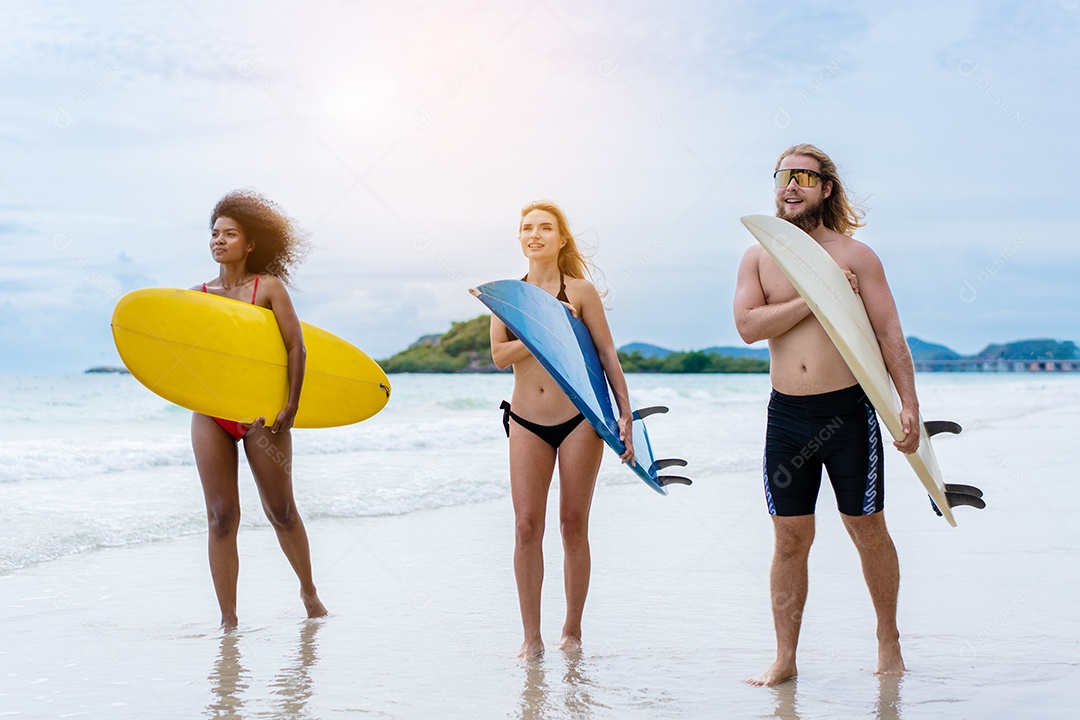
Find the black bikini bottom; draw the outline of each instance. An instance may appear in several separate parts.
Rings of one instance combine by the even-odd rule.
[[[536,435],[553,447],[556,450],[566,438],[585,418],[581,412],[566,422],[557,425],[549,426],[537,424],[524,419],[512,412],[511,406],[507,401],[503,401],[500,407],[504,412],[503,420],[504,428],[508,438],[510,433],[509,422],[511,418],[522,427]]]

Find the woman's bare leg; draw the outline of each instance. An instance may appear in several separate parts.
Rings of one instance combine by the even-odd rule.
[[[547,443],[529,431],[512,422],[509,442],[511,490],[515,519],[514,568],[524,635],[519,657],[534,659],[544,652],[540,626],[541,610],[541,593],[544,574],[543,548],[542,544],[545,525],[547,498],[555,463],[555,450]]]
[[[591,577],[591,555],[588,534],[591,504],[605,444],[587,422],[582,422],[561,445],[559,450],[560,504],[560,526],[564,551],[564,586],[566,597],[566,614],[559,647],[565,651],[575,652],[580,650],[582,633],[581,623]]]
[[[208,550],[211,573],[221,613],[221,629],[228,631],[237,627],[237,586],[239,567],[237,548],[237,535],[240,518],[240,506],[237,475],[238,455],[236,443],[212,418],[197,413],[193,414],[191,430],[194,454],[203,489],[208,521]]]
[[[313,579],[309,542],[305,527],[295,504],[291,477],[292,463],[291,432],[273,433],[266,427],[251,430],[244,439],[245,452],[259,491],[264,512],[274,527],[279,544],[300,582],[300,593],[308,617],[321,617],[327,615],[328,611],[319,598]]]

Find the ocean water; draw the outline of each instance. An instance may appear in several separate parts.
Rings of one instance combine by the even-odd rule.
[[[0,574],[91,549],[149,542],[205,531],[205,514],[189,436],[190,413],[157,397],[128,375],[77,374],[40,376],[1,375],[0,388],[6,403],[0,442]],[[482,501],[507,495],[506,445],[498,404],[512,392],[511,375],[413,375],[393,376],[394,395],[383,412],[366,422],[342,428],[294,430],[294,478],[299,509],[307,520],[391,515]],[[655,456],[687,458],[689,477],[753,470],[760,466],[768,377],[763,375],[631,375],[630,382],[635,406],[667,405],[673,410],[648,421]],[[1022,374],[920,374],[919,387],[924,417],[956,419],[970,430],[1055,403],[1080,401],[1080,375]],[[266,525],[241,452],[240,482],[245,525]],[[608,453],[600,475],[600,484],[636,483]],[[1004,472],[1016,475],[1025,464],[998,451]]]
[[[81,374],[40,376],[0,375],[0,392],[8,400],[0,442],[0,574],[92,549],[149,542],[205,531],[205,514],[189,436],[190,412],[160,399],[127,375]],[[396,375],[392,379],[394,394],[386,409],[369,421],[342,428],[294,430],[294,482],[299,509],[307,520],[391,515],[482,501],[507,495],[506,442],[498,406],[512,391],[511,375]],[[747,412],[760,414],[769,383],[765,376],[635,376],[634,401],[639,406],[662,404],[677,407],[677,411],[649,420],[657,457],[678,456],[695,460],[691,473],[752,469],[760,461],[756,438],[728,434],[718,437],[713,425],[696,420],[697,415],[733,429]],[[244,525],[266,525],[242,452],[240,480]],[[599,481],[613,484],[638,482],[608,457]],[[718,443],[724,452],[708,451]]]
[[[924,418],[958,420],[965,432],[934,441],[946,479],[982,487],[988,509],[958,508],[955,530],[934,516],[904,461],[887,457],[889,523],[901,561],[900,623],[909,672],[902,680],[874,678],[873,613],[852,545],[844,533],[827,489],[822,490],[797,680],[772,689],[749,688],[742,680],[765,669],[773,657],[767,581],[771,534],[759,483],[768,377],[630,375],[635,405],[669,405],[671,413],[650,418],[649,429],[657,457],[685,457],[694,486],[657,497],[607,453],[593,510],[593,579],[586,614],[586,652],[578,659],[552,651],[538,664],[514,661],[519,629],[510,557],[513,527],[499,402],[511,393],[511,376],[396,375],[391,403],[374,419],[346,428],[295,431],[294,475],[298,505],[308,524],[320,588],[334,615],[316,624],[296,618],[295,582],[267,532],[242,532],[241,629],[233,635],[214,634],[216,615],[204,554],[205,516],[188,435],[189,413],[160,400],[127,375],[0,376],[8,408],[0,435],[0,705],[0,715],[19,717],[120,717],[667,718],[1072,718],[1080,698],[1080,620],[1072,600],[1080,589],[1080,486],[1075,481],[1074,439],[1080,422],[1080,375],[1025,374],[918,376]],[[561,617],[558,534],[551,526],[546,540],[545,637],[553,645]],[[240,477],[244,525],[266,527],[253,483],[242,461]]]

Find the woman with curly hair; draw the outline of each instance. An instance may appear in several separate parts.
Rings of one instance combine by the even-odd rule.
[[[292,220],[275,204],[253,191],[233,191],[219,201],[211,214],[210,252],[219,266],[218,276],[191,289],[258,305],[273,311],[287,351],[289,392],[286,405],[269,424],[263,416],[248,425],[195,413],[191,422],[192,444],[203,489],[208,518],[210,568],[221,613],[221,629],[228,631],[237,627],[236,601],[238,570],[237,536],[240,517],[238,481],[238,445],[241,440],[266,514],[276,532],[278,541],[300,581],[300,594],[309,618],[328,614],[313,583],[308,538],[293,497],[291,470],[292,448],[290,431],[298,408],[305,368],[305,350],[300,324],[286,288],[292,266],[302,259],[305,242]]]
[[[515,514],[514,567],[524,634],[518,657],[534,659],[544,651],[540,627],[541,591],[544,573],[542,546],[548,493],[557,462],[560,480],[559,513],[564,555],[564,585],[566,596],[566,612],[559,647],[567,653],[581,650],[581,622],[591,574],[591,557],[588,536],[589,512],[605,443],[519,339],[494,314],[491,319],[490,338],[494,364],[501,369],[512,365],[515,381],[510,405],[504,404],[504,422],[509,439],[511,497]],[[528,274],[522,279],[543,289],[566,304],[587,326],[615,397],[619,413],[619,434],[626,447],[622,462],[633,462],[632,416],[626,383],[606,319],[600,294],[589,279],[588,263],[578,248],[562,209],[547,200],[530,203],[522,209],[519,227],[519,245],[528,262]]]

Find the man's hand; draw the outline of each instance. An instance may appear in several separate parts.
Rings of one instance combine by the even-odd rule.
[[[905,436],[902,441],[894,441],[894,446],[900,451],[906,454],[911,454],[917,451],[920,441],[920,426],[917,412],[913,412],[907,408],[903,408],[901,412],[900,416]]]
[[[855,273],[849,270],[844,270],[845,275],[852,288],[857,296],[859,294],[859,290],[858,279]]]

